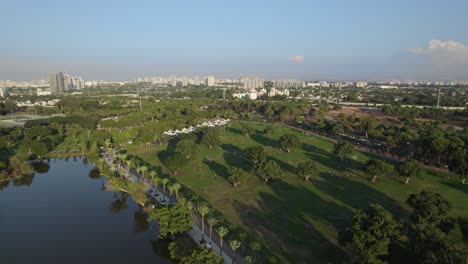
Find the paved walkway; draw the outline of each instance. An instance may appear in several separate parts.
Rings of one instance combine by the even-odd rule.
[[[126,168],[124,165],[117,166],[116,164],[115,170],[120,172],[124,177],[133,182],[143,182],[147,188],[147,194],[154,200],[163,205],[171,204],[175,204],[178,200],[157,186],[158,187],[153,186],[140,175],[131,169]],[[212,236],[212,242],[209,238],[209,226],[205,223],[205,234],[204,236],[205,244],[208,248],[212,248],[216,254],[220,255],[220,239],[216,232],[213,231]],[[202,238],[201,223],[199,216],[191,214],[195,221],[192,227],[187,233],[198,245],[201,245]],[[228,242],[224,240],[223,247],[223,251],[222,256],[225,263],[232,263],[232,259],[231,257],[233,254],[232,249],[228,246]],[[114,163],[114,161],[109,153],[105,153],[104,156],[105,163],[109,166]],[[236,263],[242,264],[243,262],[240,257],[236,254]]]

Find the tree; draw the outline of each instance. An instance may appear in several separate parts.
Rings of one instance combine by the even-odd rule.
[[[213,217],[209,217],[207,220],[207,224],[209,225],[209,232],[210,244],[211,246],[212,238],[212,232],[213,226],[215,226],[218,222],[218,220],[217,219]]]
[[[249,174],[245,171],[242,169],[238,167],[231,167],[229,170],[229,175],[228,179],[234,187],[236,187],[240,184],[243,179],[247,178]]]
[[[411,177],[421,177],[423,172],[422,168],[421,167],[416,160],[408,160],[404,162],[399,164],[398,169],[399,172],[401,176],[406,178],[405,183],[408,184]]]
[[[190,159],[191,156],[196,154],[198,152],[199,148],[198,144],[196,144],[193,140],[187,139],[183,139],[178,142],[175,149],[175,152],[181,155],[186,157],[186,159]]]
[[[334,154],[339,156],[341,160],[343,160],[349,158],[352,154],[354,150],[354,148],[351,144],[346,141],[342,140],[341,140],[334,144],[333,152]]]
[[[150,176],[152,184],[155,184],[153,185],[157,188],[159,183],[161,179],[158,176],[157,172],[153,170],[150,172]]]
[[[193,223],[192,219],[185,208],[179,202],[179,204],[164,206],[166,207],[159,208],[150,212],[149,217],[150,220],[157,220],[160,227],[160,232],[161,236],[165,237],[169,233],[173,236],[178,233],[183,233],[187,231],[192,227]]]
[[[465,183],[468,173],[468,152],[467,154],[465,150],[464,154],[457,157],[452,158],[449,163],[449,170],[456,174],[460,177],[462,184],[466,184]]]
[[[164,161],[164,166],[169,169],[169,170],[174,172],[175,175],[177,171],[180,167],[181,167],[187,162],[186,158],[182,155],[177,153],[175,153],[171,155]]]
[[[163,178],[161,181],[161,182],[163,185],[163,190],[165,194],[166,192],[166,186],[169,181],[169,179],[167,178]]]
[[[98,158],[97,163],[97,164],[99,167],[100,174],[102,175],[103,169],[104,169],[105,161],[103,158]]]
[[[45,156],[48,152],[48,148],[47,147],[44,143],[36,141],[33,141],[31,145],[31,150],[33,154],[37,155],[39,159],[40,159]]]
[[[240,242],[236,240],[230,240],[229,243],[233,251],[232,262],[235,263],[236,259],[236,250],[241,246],[241,242]]]
[[[282,173],[281,167],[274,161],[272,160],[268,160],[270,161],[265,161],[258,164],[255,168],[255,174],[267,183],[270,179],[271,180],[277,179],[281,177]]]
[[[182,259],[180,263],[183,264],[202,264],[200,263],[207,264],[223,264],[224,262],[223,258],[219,256],[216,255],[212,249],[208,249],[205,247],[201,246],[196,250],[193,251],[191,255],[186,257]]]
[[[308,181],[310,177],[316,175],[317,173],[317,164],[313,161],[306,161],[308,162],[303,162],[298,164],[297,173],[299,177],[306,179],[304,180]]]
[[[355,259],[354,263],[384,263],[381,258],[388,255],[388,245],[399,236],[400,232],[401,224],[394,220],[392,214],[384,209],[383,207],[377,204],[373,204],[365,211],[360,211],[354,216],[352,226],[344,230],[339,233],[339,240],[340,244],[348,248],[351,254]]]
[[[172,186],[174,192],[175,192],[177,200],[179,197],[179,190],[181,189],[181,185],[178,183],[174,183]]]
[[[266,126],[263,131],[263,134],[267,135],[271,135],[272,134],[274,130],[273,126]]]
[[[146,177],[146,172],[148,169],[149,168],[145,166],[141,166],[143,167],[140,167],[140,171],[141,171],[143,177]]]
[[[439,194],[434,192],[428,191],[422,191],[418,194],[411,194],[408,198],[406,202],[412,209],[411,218],[414,224],[433,227],[442,228],[447,231],[447,227],[450,226],[453,221],[453,219],[449,217],[450,210],[452,209],[452,204],[446,200]]]
[[[214,146],[219,145],[221,144],[220,131],[218,128],[208,127],[203,130],[202,131],[202,136],[201,141],[200,143],[207,146],[211,149]]]
[[[299,138],[296,135],[292,134],[285,134],[279,138],[279,143],[282,150],[289,152],[293,149],[300,146],[301,142],[300,144]]]
[[[393,172],[393,168],[389,165],[384,162],[384,161],[372,159],[370,159],[366,162],[365,169],[366,173],[372,176],[372,182],[376,182],[378,176],[382,175],[383,176],[390,176]]]
[[[255,146],[253,147],[249,147],[244,150],[243,154],[246,159],[250,161],[254,164],[257,164],[266,159],[267,154],[266,153],[263,147],[259,146]]]
[[[223,227],[219,227],[217,230],[218,235],[220,238],[220,254],[222,257],[223,248],[223,244],[224,238],[229,232],[229,230],[227,228]]]
[[[249,136],[255,133],[255,129],[252,127],[248,125],[243,123],[241,126],[241,131],[244,135]]]
[[[209,212],[209,208],[205,206],[202,206],[198,208],[198,210],[201,216],[202,220],[202,241],[204,241],[204,236],[205,234],[204,229],[205,225],[204,223],[205,217]]]
[[[428,191],[423,191],[418,194],[411,194],[407,200],[407,204],[412,208],[411,218],[412,222],[409,226],[408,236],[410,240],[410,245],[413,253],[420,263],[467,263],[468,259],[468,252],[465,245],[460,241],[452,241],[447,234],[455,227],[455,220],[450,216],[451,204],[443,198],[440,194]]]
[[[189,238],[188,237],[184,237],[176,240],[170,243],[169,242],[168,248],[171,258],[176,260],[180,260],[190,255],[191,253],[194,249],[194,245],[193,241]]]

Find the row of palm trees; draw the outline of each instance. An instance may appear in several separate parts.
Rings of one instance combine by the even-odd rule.
[[[206,218],[210,211],[210,210],[206,205],[196,206],[189,200],[185,200],[184,198],[179,199],[180,194],[179,192],[182,186],[178,183],[168,185],[170,181],[168,178],[160,178],[158,174],[155,170],[151,170],[148,172],[148,166],[141,166],[134,168],[135,171],[141,175],[144,181],[157,189],[160,183],[163,187],[163,192],[169,191],[171,199],[175,193],[176,200],[180,200],[187,209],[190,215],[193,219],[197,220],[197,211],[201,218],[202,240],[203,243],[205,240],[205,219],[209,229],[209,243],[211,246],[214,227],[220,223],[216,218],[212,217]],[[117,154],[115,157],[117,161],[117,166],[121,170],[124,165],[129,172],[132,167],[133,162],[126,154]],[[218,235],[220,239],[220,254],[222,257],[223,251],[224,238],[230,231],[225,227],[221,226],[214,230]],[[241,242],[237,240],[229,240],[229,244],[233,252],[232,261],[235,262],[236,256],[236,252],[241,246]],[[98,162],[100,165],[102,170],[105,163],[103,159],[99,159]],[[251,258],[246,256],[245,263],[250,263]],[[114,171],[116,165],[112,163],[113,167],[112,170]]]
[[[212,240],[212,236],[214,227],[220,223],[215,217],[210,217],[206,218],[210,210],[206,205],[202,205],[195,208],[193,203],[190,201],[186,201],[182,198],[181,200],[189,212],[192,217],[197,220],[196,212],[200,215],[202,223],[201,225],[202,229],[202,243],[206,240],[204,239],[205,233],[205,218],[207,224],[209,227],[209,243],[211,246]],[[225,227],[221,226],[214,230],[218,235],[220,239],[220,255],[222,256],[223,252],[223,248],[224,238],[230,231]],[[233,252],[231,259],[234,264],[236,256],[236,251],[240,248],[241,244],[238,240],[229,240],[229,244]]]

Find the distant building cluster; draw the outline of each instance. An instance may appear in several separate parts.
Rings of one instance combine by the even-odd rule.
[[[23,88],[33,88],[46,87],[48,86],[48,82],[47,79],[41,79],[39,80],[34,80],[29,82],[23,81],[22,81],[0,80],[0,88],[14,87]]]
[[[264,88],[263,88],[258,91],[257,90],[253,88],[251,89],[247,92],[239,93],[235,93],[231,95],[234,96],[232,97],[241,99],[244,98],[252,100],[255,100],[260,97],[265,95],[269,97],[280,96],[289,96],[289,89],[282,89],[284,90],[277,89],[273,87],[270,91],[268,91]]]
[[[212,76],[201,77],[197,76],[191,77],[181,76],[183,77],[178,77],[174,75],[166,77],[149,77],[139,78],[138,77],[137,82],[148,82],[153,84],[168,85],[175,87],[176,86],[198,85],[213,86],[216,84],[216,79]]]
[[[273,80],[273,87],[282,89],[289,88],[304,88],[305,86],[305,82],[300,80]]]
[[[76,90],[80,90],[84,88],[84,84],[85,84],[81,77],[71,77],[67,74],[65,74],[61,72],[57,73],[50,73],[49,76],[49,87],[51,92],[54,93],[58,93]]]
[[[264,80],[256,77],[244,77],[240,79],[240,83],[243,89],[248,90],[260,88],[263,88],[264,86]]]

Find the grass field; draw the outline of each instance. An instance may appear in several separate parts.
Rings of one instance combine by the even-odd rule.
[[[174,177],[183,184],[205,199],[231,222],[243,227],[254,237],[266,245],[280,262],[307,263],[340,262],[345,256],[337,241],[338,231],[349,224],[356,209],[365,209],[370,203],[378,203],[399,217],[408,217],[408,212],[404,202],[409,195],[427,189],[440,193],[454,205],[453,214],[457,216],[468,216],[468,206],[466,202],[468,186],[461,185],[457,179],[448,179],[433,172],[426,172],[423,178],[412,179],[409,185],[404,184],[401,178],[378,178],[378,183],[371,183],[362,170],[363,164],[369,157],[358,152],[351,161],[342,161],[330,152],[334,144],[329,141],[297,132],[285,127],[275,126],[274,132],[268,136],[262,135],[263,125],[251,125],[257,129],[257,133],[249,138],[239,131],[240,123],[233,123],[230,128],[223,133],[222,145],[211,149],[203,147],[200,153]],[[256,145],[264,146],[270,158],[276,161],[284,171],[282,179],[266,184],[253,175],[235,188],[227,181],[228,167],[237,165],[249,171],[249,164],[242,157],[242,149]],[[160,159],[164,159],[166,145],[151,145],[146,151],[142,146],[130,145],[125,148],[131,153],[138,155],[153,165],[162,167]],[[311,159],[320,164],[320,173],[309,182],[304,181],[295,174],[297,164]],[[300,137],[303,146],[290,153],[282,152],[275,141],[285,133],[293,133]]]

